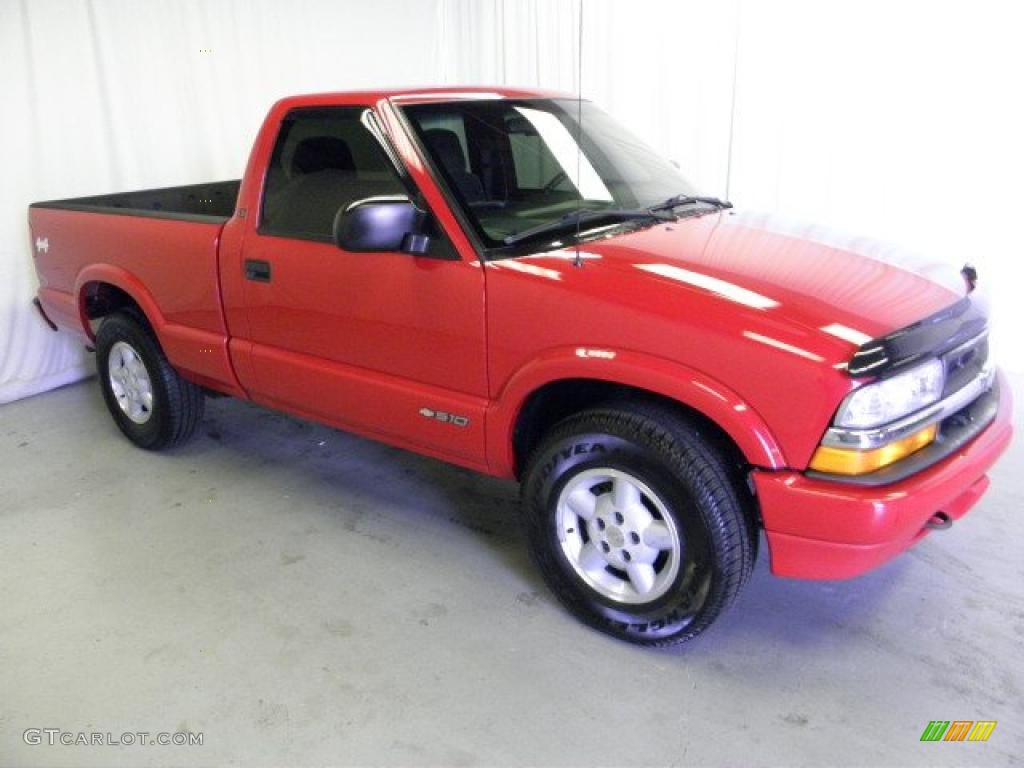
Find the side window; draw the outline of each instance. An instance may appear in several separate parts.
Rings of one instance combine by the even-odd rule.
[[[381,195],[404,195],[406,190],[380,144],[362,122],[364,107],[295,110],[284,118],[267,170],[259,229],[260,233],[306,239],[331,240],[334,217],[340,208],[356,200]]]

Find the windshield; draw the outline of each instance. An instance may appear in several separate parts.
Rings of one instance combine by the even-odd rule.
[[[580,226],[582,232],[639,220],[637,213],[677,195],[693,195],[693,189],[672,163],[662,158],[590,102],[582,102],[582,133],[579,127],[580,102],[569,99],[463,101],[405,106],[404,110],[418,136],[472,225],[489,249],[524,240],[542,244],[558,240],[570,241]],[[587,214],[583,219],[575,214],[581,210]]]

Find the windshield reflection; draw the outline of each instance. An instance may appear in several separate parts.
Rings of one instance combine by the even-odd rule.
[[[567,99],[483,100],[411,104],[402,107],[432,164],[487,248],[500,249],[506,240],[541,248],[554,240],[574,241],[581,227],[567,214],[608,212],[607,223],[616,227],[648,225],[657,219],[622,215],[623,210],[635,214],[674,196],[695,194],[693,188],[670,161],[663,159],[593,104]],[[515,235],[534,230],[528,237],[516,239]]]

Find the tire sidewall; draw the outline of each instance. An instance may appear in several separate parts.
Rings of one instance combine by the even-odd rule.
[[[656,640],[683,633],[699,622],[703,608],[709,601],[716,586],[713,545],[690,479],[672,466],[650,448],[614,434],[589,431],[556,439],[541,448],[524,487],[524,498],[532,553],[556,595],[584,620],[606,631],[635,640]],[[672,517],[683,543],[682,559],[678,573],[666,592],[651,602],[632,605],[614,601],[597,592],[578,575],[561,550],[556,509],[561,490],[578,474],[592,468],[608,468],[630,473],[658,495]],[[689,568],[694,561],[697,569]]]
[[[103,322],[97,335],[97,369],[105,402],[117,426],[125,436],[141,447],[152,448],[159,443],[169,427],[167,423],[169,416],[167,405],[168,398],[164,378],[161,374],[163,360],[160,352],[149,334],[135,321],[124,315],[116,315],[108,318]],[[109,356],[114,345],[119,341],[130,345],[141,359],[151,383],[153,394],[153,406],[149,419],[141,424],[134,422],[122,410],[112,389],[109,374]]]

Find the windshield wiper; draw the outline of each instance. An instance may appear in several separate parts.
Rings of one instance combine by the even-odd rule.
[[[672,217],[653,209],[631,209],[611,208],[602,210],[593,210],[573,211],[564,215],[558,219],[551,221],[510,234],[503,239],[504,245],[512,245],[539,235],[555,232],[597,220],[610,218],[621,221],[638,220],[672,221]]]
[[[662,202],[651,206],[648,210],[657,212],[671,209],[680,206],[701,203],[712,206],[719,209],[727,209],[733,207],[732,203],[715,197],[696,196],[681,194],[669,198]]]

